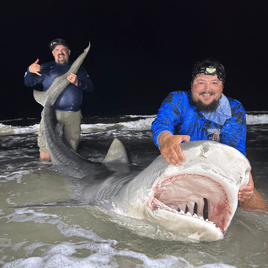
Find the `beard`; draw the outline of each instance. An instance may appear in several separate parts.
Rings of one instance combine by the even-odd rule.
[[[204,104],[201,100],[194,100],[193,95],[192,97],[196,105],[198,111],[211,112],[215,111],[219,106],[220,98],[218,100],[214,100],[209,104],[208,105]]]
[[[60,56],[64,56],[65,55],[60,54],[59,56],[58,54],[57,63],[63,65],[64,65],[69,62],[68,61],[65,57],[64,58],[63,60],[60,60]]]
[[[218,108],[219,104],[219,100],[215,100],[211,103],[207,105],[203,104],[200,100],[196,102],[195,103],[198,111],[211,112],[215,111]]]

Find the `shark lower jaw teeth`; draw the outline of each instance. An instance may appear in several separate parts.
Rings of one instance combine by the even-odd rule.
[[[156,210],[161,209],[180,215],[195,218],[206,222],[214,226],[224,233],[228,225],[229,211],[229,204],[227,196],[221,185],[207,177],[194,174],[182,174],[162,179],[153,187],[151,194],[147,201],[148,206],[153,213]],[[203,196],[210,196],[209,200]],[[210,203],[210,199],[214,201]],[[217,221],[213,220],[217,219]]]
[[[153,211],[157,209],[163,209],[177,214],[184,215],[192,217],[202,219],[200,220],[208,221],[208,203],[206,199],[204,199],[205,207],[204,205],[203,213],[202,215],[198,215],[197,210],[197,203],[195,203],[193,212],[191,213],[187,205],[184,206],[184,209],[182,209],[176,206],[169,206],[163,203],[157,199],[155,198],[153,198],[150,206]]]
[[[186,212],[182,210],[177,210],[170,207],[164,204],[158,200],[154,198],[153,198],[151,203],[149,206],[151,210],[152,211],[156,211],[159,209],[166,210],[166,211],[187,217],[190,217],[201,220],[217,228],[217,229],[223,233],[225,232],[219,228],[214,222],[210,221],[209,220],[207,217],[203,218],[205,217],[195,214],[197,213],[192,214],[188,211],[187,210],[187,205],[186,208]]]

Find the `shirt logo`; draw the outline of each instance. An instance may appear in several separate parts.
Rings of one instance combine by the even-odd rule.
[[[207,139],[210,140],[220,142],[220,137],[221,129],[207,129]]]

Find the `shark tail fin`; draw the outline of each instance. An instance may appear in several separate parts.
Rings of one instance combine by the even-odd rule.
[[[45,102],[46,98],[46,92],[41,91],[33,90],[33,95],[35,100],[44,107]]]
[[[119,139],[115,138],[112,143],[104,160],[103,161],[104,164],[113,164],[117,163],[122,164],[129,164],[129,162],[127,154],[125,147],[121,141]]]

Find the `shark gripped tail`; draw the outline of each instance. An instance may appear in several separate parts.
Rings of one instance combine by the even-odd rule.
[[[49,94],[48,93],[52,91],[52,96],[51,98],[52,100],[50,105],[53,105],[57,98],[68,85],[70,83],[67,79],[68,75],[72,73],[76,74],[84,60],[87,55],[90,48],[90,42],[89,45],[84,51],[73,63],[69,71],[62,75],[56,78],[47,91],[44,92],[42,91],[33,90],[33,95],[35,100],[44,107],[45,104],[47,100]]]

